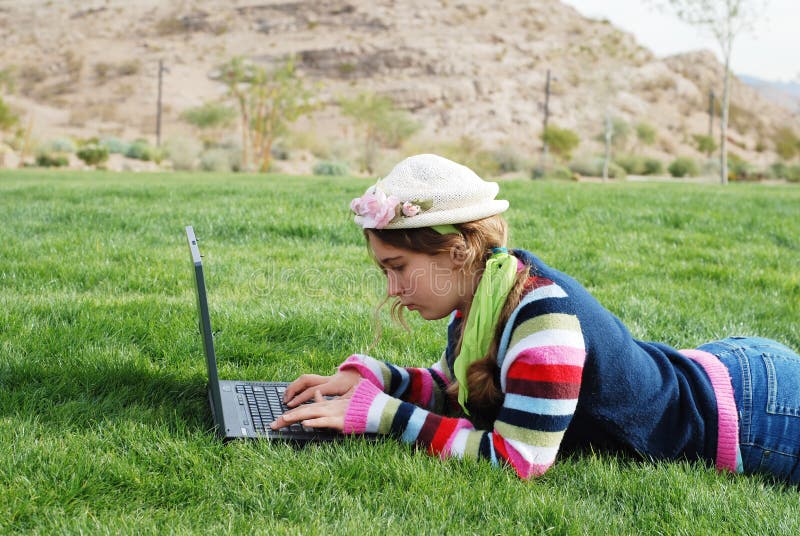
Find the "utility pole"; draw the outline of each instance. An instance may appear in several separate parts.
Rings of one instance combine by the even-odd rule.
[[[157,105],[156,128],[156,146],[160,148],[161,142],[161,131],[162,109],[162,89],[163,73],[168,70],[164,68],[163,60],[159,60],[158,69],[158,86]]]
[[[713,121],[715,113],[714,112],[714,105],[715,95],[713,89],[709,89],[709,112],[708,110],[709,117],[709,121],[708,136],[710,140],[713,139]],[[708,157],[710,157],[710,150],[707,154]]]
[[[543,146],[542,144],[541,165],[540,163],[541,174],[544,175],[547,165],[548,145],[546,139],[546,135],[548,126],[549,112],[549,99],[550,95],[551,73],[550,69],[547,68],[545,89],[544,112],[543,123],[542,138]]]

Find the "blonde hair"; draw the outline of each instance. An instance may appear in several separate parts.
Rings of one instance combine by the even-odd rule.
[[[449,253],[451,257],[462,262],[462,269],[469,273],[482,274],[493,247],[507,247],[508,227],[504,217],[497,215],[482,219],[455,225],[461,234],[441,234],[430,228],[381,230],[365,228],[364,235],[368,242],[370,234],[387,245],[433,256],[443,253]],[[494,421],[503,401],[497,370],[497,351],[504,326],[520,301],[528,275],[528,270],[522,270],[518,274],[499,317],[495,336],[487,354],[469,367],[467,374],[467,384],[470,391],[468,405],[473,423],[485,425]],[[403,306],[397,298],[391,305],[391,317],[408,329],[402,314]],[[379,318],[380,310],[391,299],[388,295],[375,309],[376,336],[373,346],[379,341],[381,332]],[[454,382],[447,388],[452,408],[457,406],[458,383]],[[463,332],[458,336],[454,351],[457,356],[460,351]],[[465,317],[461,323],[462,328],[467,323]],[[370,256],[374,256],[370,248]]]

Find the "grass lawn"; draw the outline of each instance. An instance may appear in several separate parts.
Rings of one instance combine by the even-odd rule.
[[[655,464],[598,453],[561,458],[544,477],[528,482],[486,463],[436,459],[391,440],[372,444],[358,440],[300,448],[263,442],[221,443],[212,435],[184,225],[194,224],[203,252],[222,378],[291,379],[303,372],[330,373],[349,353],[366,350],[372,340],[371,312],[383,292],[382,274],[370,264],[359,230],[350,223],[348,203],[371,183],[365,180],[246,175],[73,173],[20,171],[0,175],[0,533],[208,533],[567,534],[800,534],[800,491],[757,477],[735,477],[689,462]],[[511,201],[512,245],[533,250],[550,264],[578,278],[639,337],[685,347],[728,335],[763,335],[800,349],[800,186],[653,184],[589,184],[512,181],[501,184],[501,195]],[[385,336],[371,354],[406,366],[427,366],[438,359],[444,343],[444,321],[426,323],[409,314],[413,336],[384,320]]]

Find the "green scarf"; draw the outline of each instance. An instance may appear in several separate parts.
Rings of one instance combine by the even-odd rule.
[[[494,336],[499,317],[508,295],[515,282],[517,269],[517,259],[508,253],[507,248],[493,248],[493,255],[486,261],[486,266],[472,301],[462,339],[460,352],[454,363],[454,373],[459,385],[458,400],[465,413],[469,415],[466,405],[468,399],[467,372],[471,364],[485,357]]]

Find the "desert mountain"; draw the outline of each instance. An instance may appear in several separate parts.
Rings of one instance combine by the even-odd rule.
[[[301,75],[319,85],[319,98],[329,105],[295,127],[313,130],[319,139],[355,139],[351,126],[338,112],[337,99],[366,90],[388,95],[424,125],[416,140],[423,147],[427,140],[456,140],[467,135],[488,147],[509,146],[534,155],[540,146],[546,72],[551,70],[550,123],[579,132],[584,153],[596,152],[606,110],[631,126],[644,122],[656,127],[657,139],[646,151],[664,159],[681,154],[699,156],[691,136],[708,132],[708,92],[713,88],[720,96],[722,67],[709,51],[658,59],[631,36],[604,21],[589,20],[557,0],[298,0],[294,1],[224,0],[106,0],[82,1],[8,0],[0,2],[0,68],[14,66],[15,94],[6,97],[32,125],[34,137],[41,140],[59,136],[113,135],[128,139],[146,137],[154,141],[159,59],[166,65],[163,82],[163,137],[191,134],[179,116],[183,110],[223,96],[226,88],[209,76],[220,63],[240,54],[264,65],[276,65],[288,55],[295,55]],[[798,125],[797,112],[767,98],[735,79],[732,92],[730,150],[758,165],[774,161],[772,135],[778,128]]]

